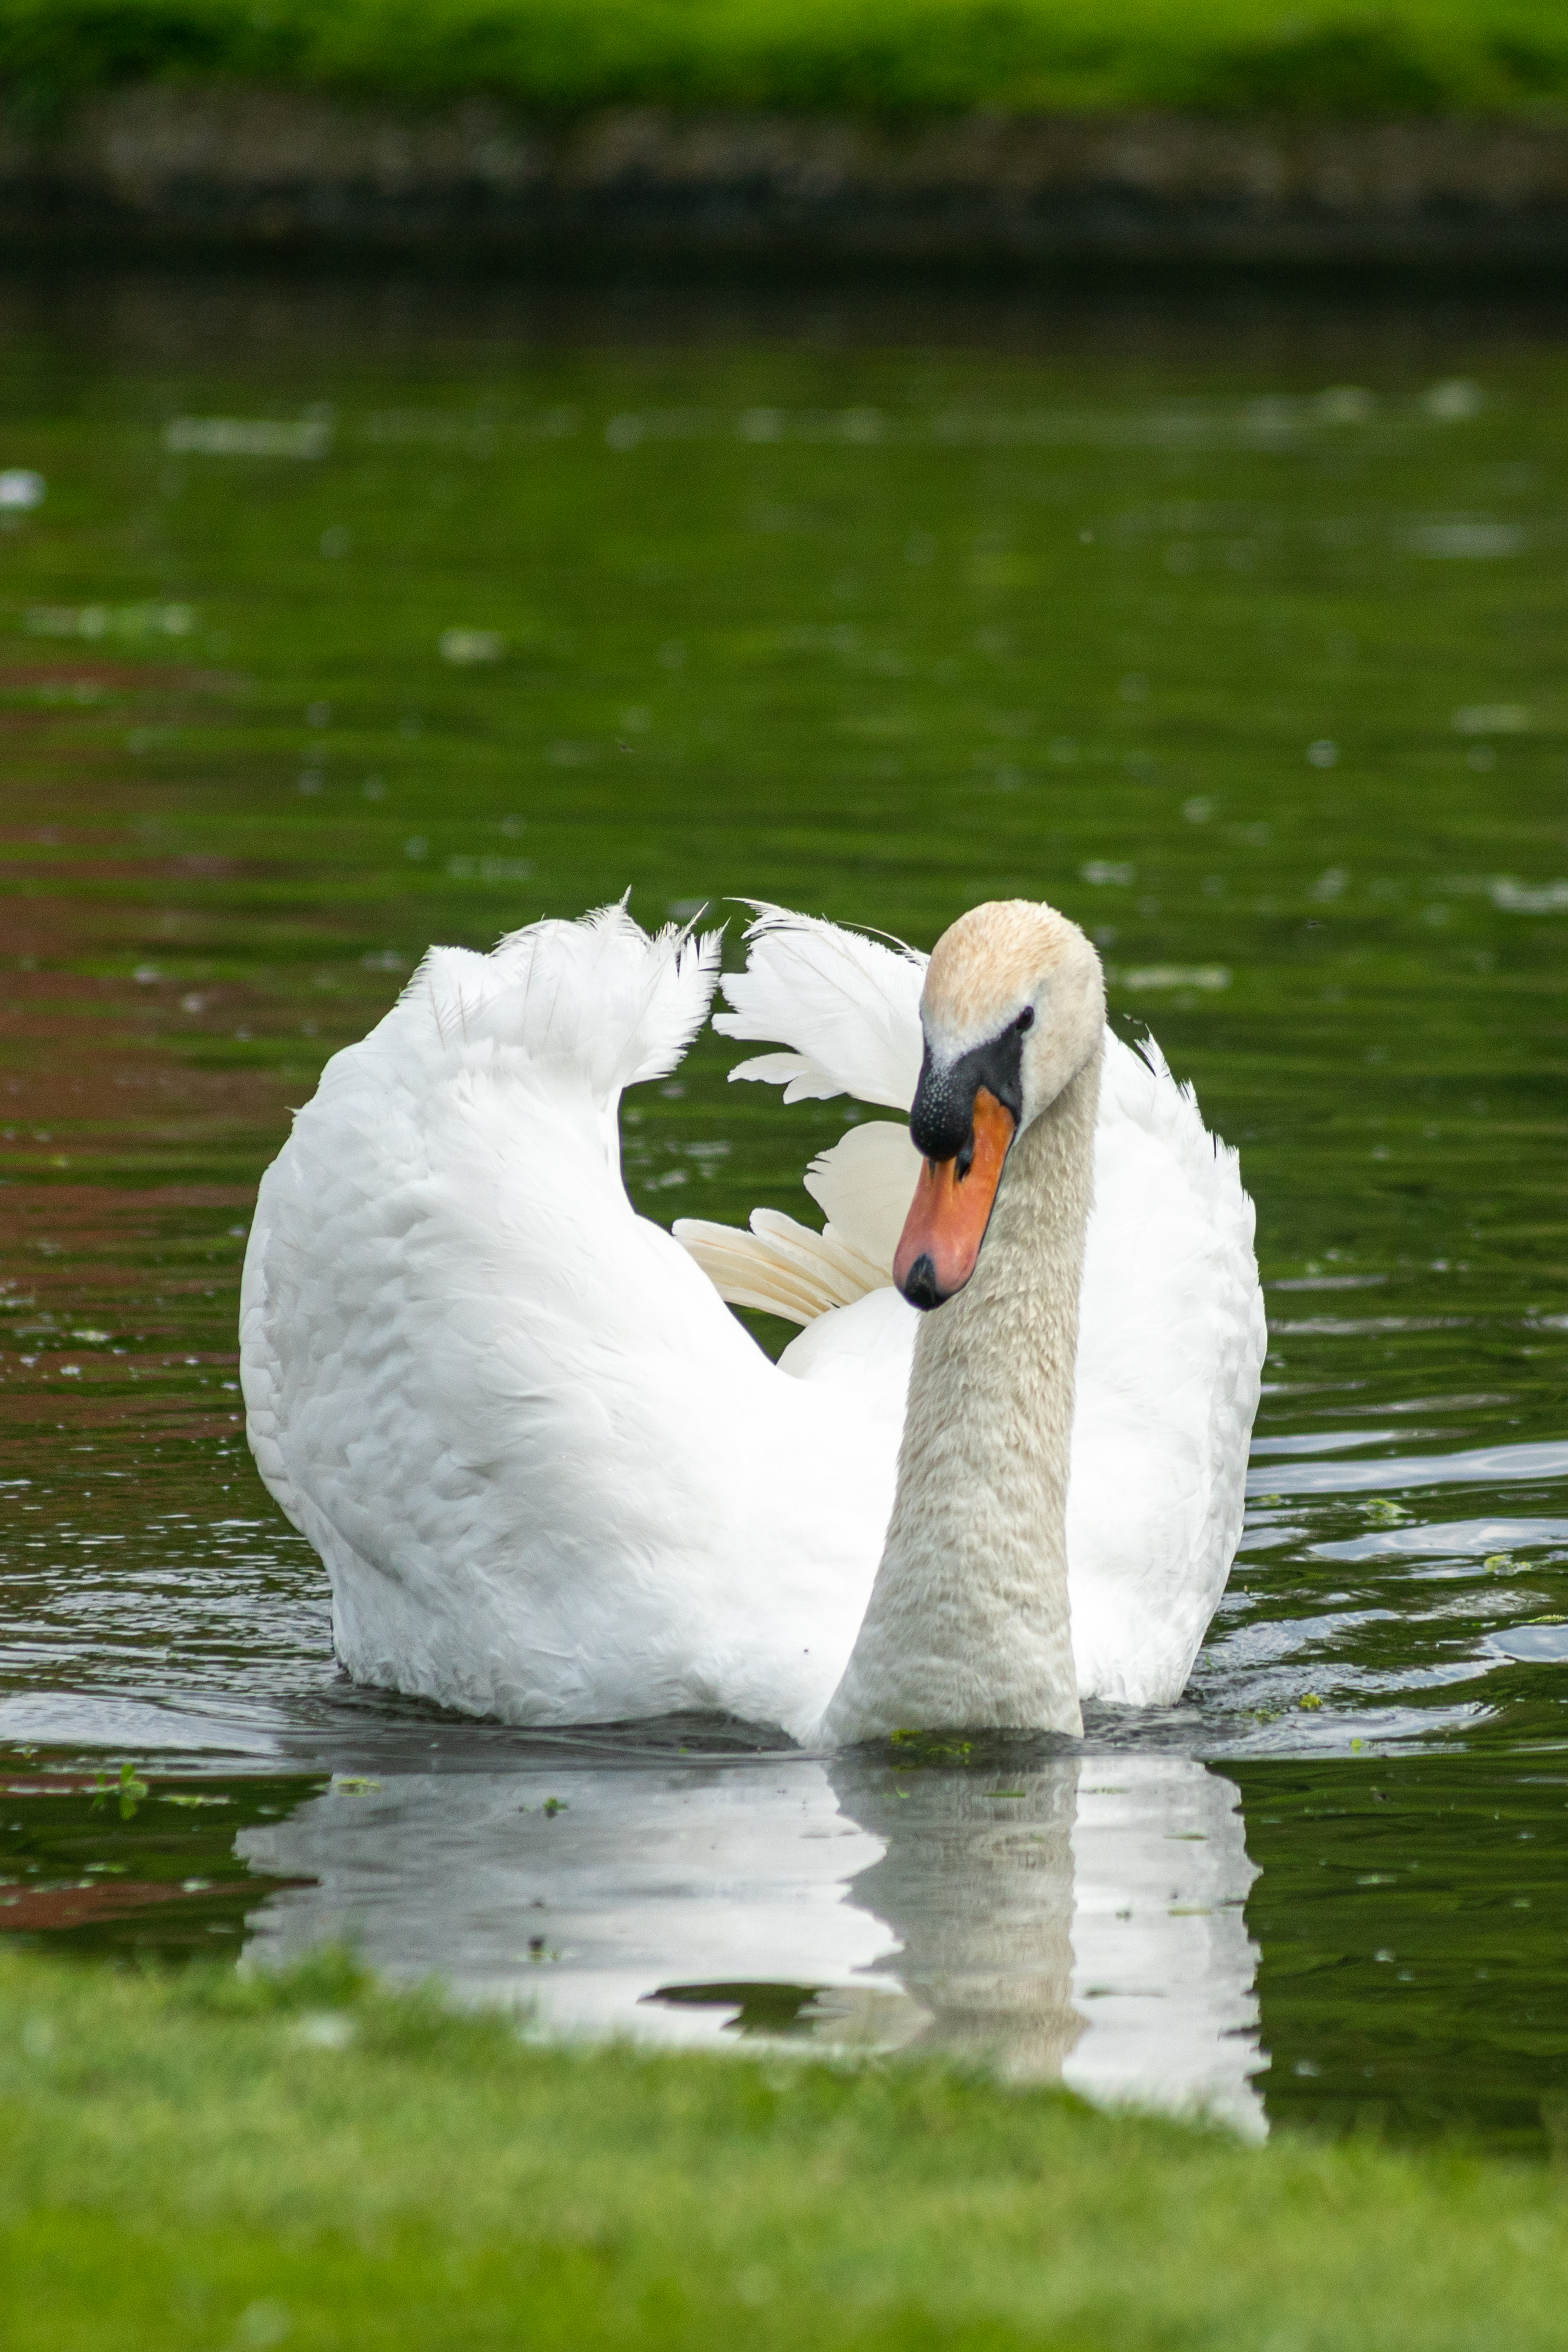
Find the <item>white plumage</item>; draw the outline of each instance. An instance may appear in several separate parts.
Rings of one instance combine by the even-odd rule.
[[[619,1173],[620,1092],[674,1068],[701,1024],[718,971],[718,938],[649,937],[619,908],[518,931],[488,956],[435,949],[377,1029],[333,1059],[260,1189],[242,1291],[242,1371],[251,1441],[263,1478],[329,1568],[338,1653],[355,1677],[524,1724],[570,1724],[715,1707],[812,1739],[853,1644],[883,1549],[917,1315],[890,1286],[891,1261],[919,1162],[904,1126],[857,1125],[806,1176],[827,1233],[760,1211],[749,1234],[688,1223],[673,1235],[633,1212]],[[1237,1539],[1264,1339],[1248,1202],[1233,1154],[1206,1135],[1190,1091],[1107,1034],[1083,1286],[1067,1522],[1072,1643],[1082,1692],[1140,1705],[1176,1698],[1224,1583]],[[776,1048],[731,1074],[907,1110],[920,1064],[923,958],[822,922],[764,908],[716,1028]],[[805,1326],[775,1367],[723,1304],[717,1286]]]

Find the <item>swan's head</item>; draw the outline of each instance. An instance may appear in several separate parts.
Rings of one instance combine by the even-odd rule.
[[[1016,1138],[1051,1105],[1098,1051],[1104,1021],[1104,987],[1099,955],[1078,927],[1048,905],[1012,899],[983,905],[962,917],[940,939],[931,957],[921,1002],[925,1052],[911,1118],[911,1133],[925,1161],[894,1260],[894,1281],[905,1298],[923,1310],[940,1306],[969,1279],[978,1257],[1008,1153]]]

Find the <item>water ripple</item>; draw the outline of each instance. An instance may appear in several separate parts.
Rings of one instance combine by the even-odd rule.
[[[1249,1495],[1372,1493],[1445,1485],[1500,1484],[1568,1477],[1568,1441],[1475,1448],[1448,1455],[1395,1457],[1369,1462],[1309,1461],[1288,1466],[1265,1465],[1249,1473]]]

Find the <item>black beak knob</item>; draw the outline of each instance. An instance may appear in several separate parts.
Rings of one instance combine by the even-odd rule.
[[[935,1265],[929,1254],[922,1253],[909,1269],[901,1286],[903,1295],[910,1304],[923,1311],[929,1311],[944,1303],[944,1295],[938,1286]]]

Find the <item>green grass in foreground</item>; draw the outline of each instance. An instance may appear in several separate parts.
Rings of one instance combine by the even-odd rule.
[[[986,107],[1015,111],[1165,108],[1218,113],[1404,116],[1560,109],[1568,101],[1568,13],[1558,0],[1318,0],[1287,8],[1270,0],[0,0],[0,89],[24,119],[54,120],[85,91],[150,77],[238,78],[426,106],[480,92],[525,107],[568,113],[619,103],[925,115]]]
[[[1053,2347],[1293,2352],[1559,2347],[1568,2302],[1568,2205],[1552,2176],[1441,2154],[1415,2157],[1289,2139],[1253,2151],[1216,2132],[1089,2113],[1069,2098],[911,2062],[843,2072],[819,2063],[527,2047],[499,2017],[455,2018],[431,1998],[378,1994],[329,1956],[279,1981],[206,1974],[157,1980],[13,1955],[0,1955],[0,2334],[9,2352],[170,2352],[217,2347]]]

